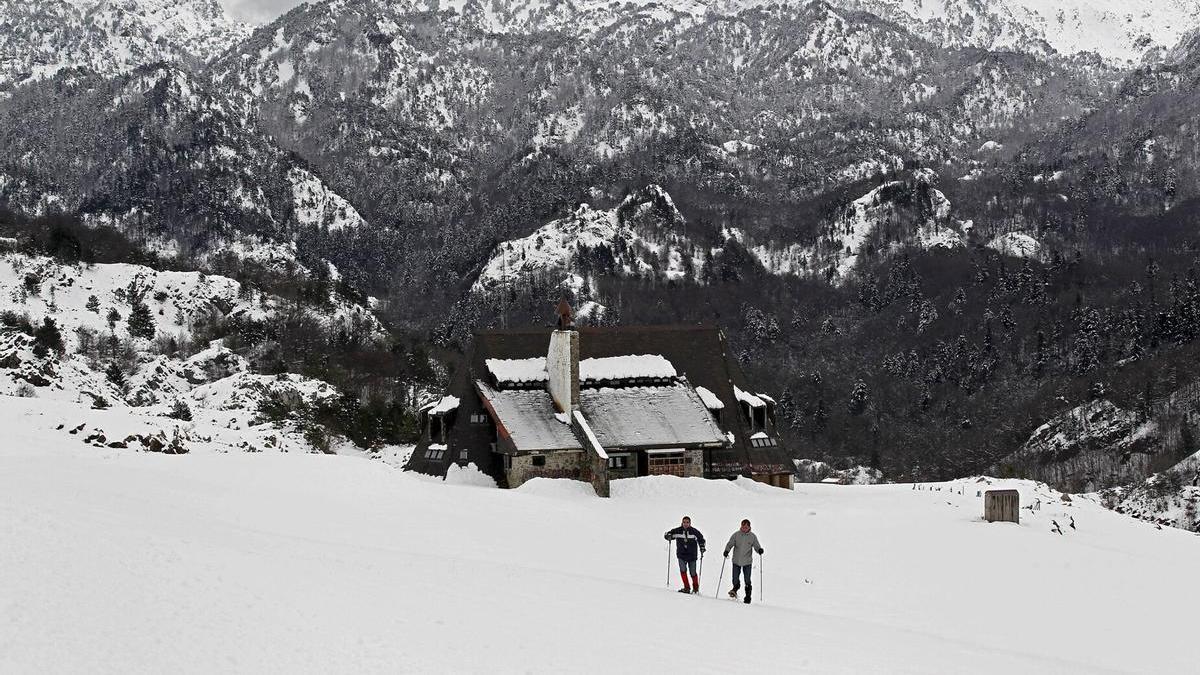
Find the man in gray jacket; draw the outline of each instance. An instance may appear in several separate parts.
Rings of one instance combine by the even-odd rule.
[[[745,591],[744,602],[750,605],[752,590],[752,574],[753,552],[756,551],[761,557],[763,550],[756,535],[751,530],[751,522],[747,519],[742,519],[740,529],[732,534],[725,548],[724,556],[728,557],[731,550],[733,551],[733,586],[729,593],[729,597],[736,599],[740,584],[739,574],[745,577]]]

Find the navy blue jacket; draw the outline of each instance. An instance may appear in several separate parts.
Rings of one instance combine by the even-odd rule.
[[[693,527],[685,528],[680,526],[666,532],[663,538],[676,541],[678,559],[688,561],[696,560],[699,552],[705,548],[705,538],[699,530]]]

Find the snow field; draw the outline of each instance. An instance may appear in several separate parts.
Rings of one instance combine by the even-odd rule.
[[[53,428],[73,411],[42,400],[0,399],[0,603],[0,672],[598,672],[779,672],[1189,672],[1194,667],[1187,610],[1200,599],[1200,589],[1188,582],[1200,564],[1200,541],[1185,532],[1153,527],[1107,511],[1084,497],[1064,505],[1057,494],[1031,482],[996,481],[993,487],[1017,487],[1026,503],[1043,502],[1021,525],[981,523],[975,481],[921,487],[802,485],[792,493],[753,483],[664,478],[613,481],[613,499],[599,500],[581,482],[534,480],[514,492],[432,480],[359,458],[277,453],[158,455],[89,447]],[[742,517],[750,517],[766,551],[761,605],[714,599],[723,545]],[[664,533],[686,513],[709,539],[700,598],[679,596],[674,561],[666,590]],[[1065,535],[1050,532],[1050,519],[1063,523]]]

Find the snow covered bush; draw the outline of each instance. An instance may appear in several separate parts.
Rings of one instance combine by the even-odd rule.
[[[190,421],[194,418],[192,412],[189,406],[181,399],[176,399],[169,414],[170,417],[182,421]]]

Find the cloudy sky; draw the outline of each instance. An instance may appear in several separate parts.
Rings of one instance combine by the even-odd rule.
[[[263,22],[270,21],[296,5],[300,4],[305,0],[219,0],[233,16],[244,21]]]

